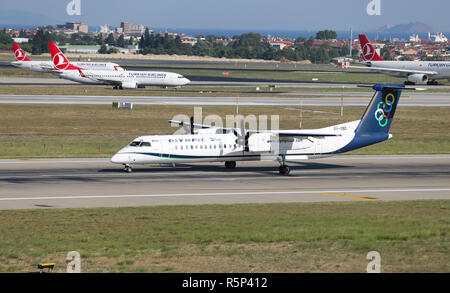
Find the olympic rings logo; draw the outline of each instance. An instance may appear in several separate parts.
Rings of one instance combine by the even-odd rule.
[[[375,118],[378,122],[381,127],[385,127],[387,124],[390,117],[391,117],[393,106],[395,102],[395,98],[394,94],[390,93],[385,96],[385,97],[384,101],[379,102],[377,106],[377,110],[375,112]]]

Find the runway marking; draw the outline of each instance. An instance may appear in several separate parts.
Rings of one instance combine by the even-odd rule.
[[[0,198],[0,201],[15,201],[38,200],[43,200],[86,199],[115,198],[146,198],[169,197],[191,197],[214,196],[225,196],[248,195],[279,195],[312,194],[317,194],[332,193],[336,194],[347,193],[382,193],[405,192],[433,192],[450,191],[450,188],[442,188],[438,189],[378,189],[367,190],[363,189],[359,190],[322,190],[300,191],[264,191],[242,192],[216,193],[190,193],[168,194],[152,194],[118,195],[103,195],[69,196],[55,196],[33,197],[2,198]]]
[[[350,198],[357,199],[366,200],[370,201],[375,200],[374,198],[360,197],[347,195],[345,194],[341,194],[325,192],[321,194],[329,195],[332,195],[337,196]]]

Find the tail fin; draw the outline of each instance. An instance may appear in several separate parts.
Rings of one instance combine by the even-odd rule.
[[[373,88],[376,92],[361,119],[359,124],[355,130],[355,135],[352,141],[339,152],[345,152],[367,146],[384,141],[390,138],[389,130],[402,92],[405,87],[403,84],[378,84],[373,86]]]
[[[65,56],[54,43],[48,43],[52,59],[53,65],[55,70],[78,70],[79,68],[80,67],[75,66],[69,62],[69,61]]]
[[[17,61],[31,61],[26,55],[25,53],[20,47],[17,43],[13,43],[13,49],[16,60]]]
[[[370,42],[364,34],[360,34],[359,37],[360,44],[364,60],[367,61],[384,61],[384,59],[380,57],[373,47]]]

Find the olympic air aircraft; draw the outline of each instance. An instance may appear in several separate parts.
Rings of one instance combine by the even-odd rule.
[[[336,155],[384,141],[392,137],[389,131],[402,90],[406,87],[402,84],[379,84],[372,87],[376,92],[360,120],[314,130],[253,131],[244,129],[244,123],[242,119],[240,128],[222,128],[193,123],[193,118],[188,122],[170,120],[169,122],[182,125],[189,134],[181,135],[163,135],[141,136],[135,139],[127,146],[118,151],[111,159],[111,163],[123,164],[125,172],[132,172],[131,165],[136,164],[146,164],[204,162],[225,162],[225,168],[235,168],[237,161],[268,160],[278,161],[280,165],[279,170],[280,174],[287,175],[290,171],[287,160],[303,160],[320,158]]]
[[[168,72],[142,71],[119,71],[97,70],[90,69],[86,70],[69,62],[62,52],[57,47],[54,43],[49,43],[50,52],[52,57],[54,68],[54,72],[62,78],[86,84],[101,85],[111,85],[115,89],[130,89],[141,88],[147,86],[173,86],[175,87],[187,85],[190,81],[182,75],[176,73]]]
[[[378,71],[385,74],[396,77],[403,77],[407,79],[406,84],[425,83],[429,85],[434,85],[438,84],[436,80],[447,79],[450,81],[450,61],[386,61],[380,57],[364,34],[359,35],[360,44],[364,60],[362,63],[372,70]],[[349,68],[363,68],[359,66],[346,66]]]
[[[16,61],[10,62],[14,66],[22,69],[40,72],[46,72],[46,73],[54,71],[53,62],[51,61],[32,61],[27,57],[25,53],[17,43],[13,43],[13,48]],[[82,68],[86,69],[107,70],[121,71],[125,70],[116,63],[106,62],[73,62],[73,65]]]

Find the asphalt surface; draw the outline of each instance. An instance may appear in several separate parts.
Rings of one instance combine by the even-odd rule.
[[[121,166],[110,163],[108,159],[44,159],[22,160],[0,160],[0,209],[66,208],[85,207],[104,207],[166,205],[253,203],[294,202],[363,201],[436,199],[450,199],[450,155],[394,155],[390,156],[340,156],[318,160],[288,163],[292,168],[289,176],[278,175],[278,164],[274,162],[238,162],[236,170],[226,170],[222,163],[181,164],[175,166],[159,165],[135,166],[132,173],[124,173]]]
[[[112,102],[128,102],[138,105],[187,105],[198,106],[215,105],[232,106],[236,105],[238,95],[232,95],[225,97],[179,96],[115,96],[59,95],[0,95],[0,104],[48,104],[71,105],[111,105]],[[260,96],[250,97],[239,97],[239,105],[244,106],[298,106],[301,100],[303,106],[341,106],[341,92],[329,92],[317,93],[305,91],[299,91],[289,94]],[[409,92],[404,92],[399,103],[401,107],[408,106],[441,107],[450,107],[450,94],[443,93]],[[370,92],[356,92],[352,93],[344,93],[344,107],[361,106],[367,106],[373,94]]]

